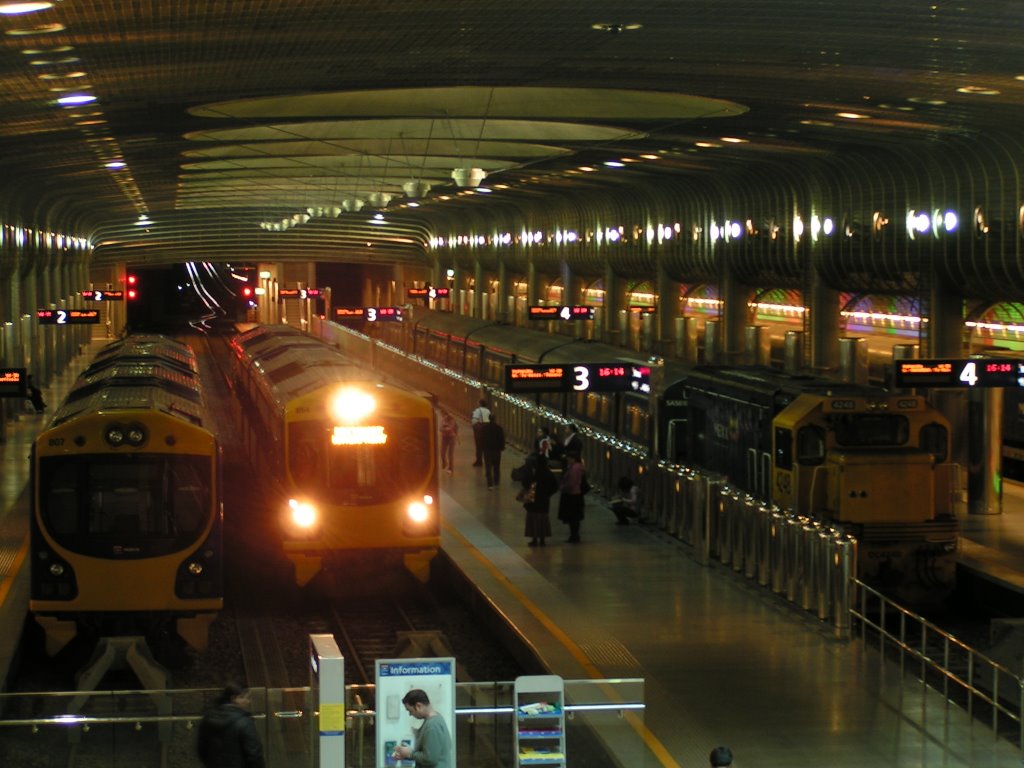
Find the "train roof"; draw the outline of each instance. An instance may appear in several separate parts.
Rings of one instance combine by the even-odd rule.
[[[761,366],[733,366],[702,365],[695,366],[678,381],[669,385],[673,388],[679,387],[721,394],[740,392],[774,397],[780,395],[796,396],[800,394],[814,394],[824,396],[872,397],[889,394],[886,390],[876,387],[848,383],[813,375],[797,374]]]
[[[341,381],[380,382],[380,377],[364,364],[342,355],[338,350],[315,338],[299,333],[300,338],[290,333],[276,334],[271,330],[254,343],[255,336],[251,338],[248,347],[238,346],[249,365],[263,373],[260,380],[276,402],[281,405],[293,399],[323,387],[335,385]]]
[[[107,345],[95,354],[85,373],[127,360],[135,360],[141,362],[159,360],[169,366],[173,366],[183,371],[197,373],[198,367],[194,352],[188,345],[166,336],[151,334],[137,336],[130,336]]]

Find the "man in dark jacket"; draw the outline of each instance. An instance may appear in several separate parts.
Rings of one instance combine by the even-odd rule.
[[[265,768],[263,750],[251,715],[248,710],[250,704],[249,691],[237,685],[229,684],[220,695],[216,703],[204,716],[199,725],[197,747],[200,759],[205,768]]]
[[[489,421],[482,426],[481,435],[482,451],[488,490],[499,484],[501,454],[505,447],[505,431],[495,420],[492,413]]]

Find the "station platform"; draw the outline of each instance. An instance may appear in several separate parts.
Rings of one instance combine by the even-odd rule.
[[[62,402],[74,381],[100,348],[111,340],[103,339],[87,344],[66,370],[56,376],[43,390],[43,398],[49,409],[42,414],[36,414],[26,401],[23,409],[20,401],[11,401],[18,410],[18,419],[5,425],[4,442],[0,443],[0,691],[6,690],[7,678],[28,607],[29,589],[29,569],[27,559],[29,548],[29,533],[31,448],[36,436],[48,422],[53,409]]]
[[[1008,481],[1003,483],[1002,512],[998,514],[970,514],[961,520],[962,537],[959,567],[1012,593],[1020,595],[1024,607],[1024,484]]]
[[[506,480],[524,456],[508,449],[503,455],[501,485],[488,491],[482,468],[473,468],[472,434],[463,423],[454,474],[442,478],[443,545],[447,555],[468,574],[487,600],[514,624],[550,672],[568,679],[644,678],[646,708],[642,717],[629,721],[637,738],[612,750],[622,766],[707,766],[710,749],[723,743],[733,749],[736,767],[784,768],[794,765],[827,765],[838,768],[884,765],[894,768],[942,765],[978,768],[1020,765],[1021,752],[932,691],[926,690],[857,639],[837,642],[824,624],[720,564],[699,565],[688,546],[646,524],[615,525],[615,517],[599,497],[589,498],[579,544],[565,543],[568,531],[556,518],[557,496],[551,500],[554,535],[545,547],[527,547],[522,506],[514,498],[518,485]]]

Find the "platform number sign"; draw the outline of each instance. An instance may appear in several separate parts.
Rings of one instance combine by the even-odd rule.
[[[632,391],[645,394],[650,392],[650,366],[614,363],[610,364],[513,364],[505,366],[506,391],[512,393]]]
[[[894,385],[898,388],[931,387],[954,388],[1018,387],[1024,387],[1024,360],[971,358],[961,359],[902,360],[895,363]]]
[[[95,324],[99,322],[99,310],[71,309],[72,310],[56,309],[54,310],[38,310],[36,314],[39,324],[44,325]]]

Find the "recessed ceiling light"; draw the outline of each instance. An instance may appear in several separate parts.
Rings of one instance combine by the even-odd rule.
[[[720,148],[720,145],[712,142],[705,142],[695,142],[695,147],[706,148]]]
[[[652,154],[643,154],[639,157],[646,160],[659,160],[661,156]]]
[[[605,32],[612,34],[619,34],[625,31],[633,31],[641,29],[643,25],[639,23],[596,23],[591,25],[592,29]]]
[[[624,166],[623,162],[609,160],[604,162],[604,165],[615,168],[619,168]]]
[[[981,86],[965,86],[957,89],[957,92],[966,94],[977,95],[984,95],[991,96],[1000,95],[1000,91],[995,89]]]
[[[59,32],[65,30],[65,26],[59,23],[52,23],[37,26],[32,28],[23,28],[6,30],[4,33],[10,36],[27,36],[41,34],[49,34]]]
[[[577,170],[584,172],[595,172],[597,169],[593,167],[589,166],[580,166]]]
[[[871,116],[860,113],[852,112],[840,112],[835,115],[845,119],[859,120],[857,119],[869,119]]]
[[[727,143],[731,143],[735,144],[742,143],[748,143],[747,139],[735,137],[720,137],[720,140]]]
[[[25,55],[47,55],[68,52],[73,50],[73,46],[67,45],[43,49],[38,48],[24,49],[20,52]]]
[[[72,94],[58,99],[58,104],[69,106],[92,102],[96,100],[96,96],[89,94]]]
[[[924,97],[910,97],[906,100],[913,103],[923,104],[933,106],[942,106],[947,104],[946,100],[932,99]]]
[[[22,2],[20,3],[8,3],[0,4],[0,14],[9,15],[23,14],[48,9],[53,7],[53,2]]]

